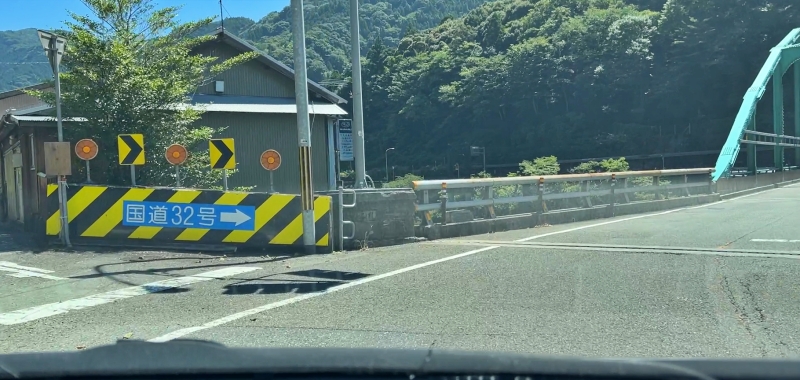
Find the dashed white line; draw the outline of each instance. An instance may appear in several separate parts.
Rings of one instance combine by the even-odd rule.
[[[0,325],[14,325],[69,312],[73,310],[78,310],[109,303],[119,300],[163,291],[213,279],[224,278],[261,269],[257,267],[228,267],[194,275],[153,282],[139,286],[135,286],[75,299],[22,309],[0,314]]]
[[[787,243],[796,243],[800,242],[800,240],[794,239],[796,240],[782,239],[752,239],[749,241],[754,242],[766,242]]]

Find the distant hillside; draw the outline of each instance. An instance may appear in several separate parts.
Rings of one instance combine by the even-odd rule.
[[[459,17],[489,0],[364,0],[360,9],[360,27],[362,54],[365,54],[376,38],[381,38],[384,44],[390,47],[396,46],[404,35],[409,31],[428,29],[439,25],[443,19],[450,17]],[[307,50],[309,76],[316,80],[339,78],[344,71],[349,69],[350,31],[349,0],[305,0],[305,16],[307,40]],[[251,41],[271,55],[287,63],[292,63],[291,11],[287,6],[284,10],[272,13],[240,32],[242,37]]]
[[[437,26],[445,17],[459,17],[488,0],[364,0],[360,12],[360,28],[362,39],[362,52],[366,53],[376,38],[380,37],[385,45],[394,47],[408,30],[422,30]],[[308,68],[310,78],[327,84],[331,87],[337,87],[344,71],[349,70],[349,0],[304,0],[306,25]],[[16,31],[0,32],[0,50],[5,53],[0,61],[0,92],[37,83],[52,77],[49,65],[41,63],[46,61],[34,28]],[[291,9],[287,7],[279,12],[272,12],[258,21],[243,17],[226,18],[224,22],[226,29],[249,41],[290,66],[292,62]],[[204,34],[211,32],[220,25],[217,21],[197,32]]]
[[[52,72],[40,43],[35,28],[13,31],[0,31],[0,49],[3,53],[0,59],[0,92],[39,83],[44,80],[52,78]]]

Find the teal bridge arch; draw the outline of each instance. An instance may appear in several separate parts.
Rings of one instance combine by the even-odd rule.
[[[758,172],[757,151],[758,146],[765,146],[774,151],[772,165],[776,171],[782,171],[787,169],[785,162],[785,148],[794,148],[795,165],[800,164],[800,28],[792,30],[778,45],[771,49],[770,54],[751,87],[745,93],[741,107],[736,116],[732,127],[715,165],[715,171],[712,178],[714,181],[731,176],[742,145],[746,145],[747,155],[747,174],[754,174]],[[772,99],[773,128],[772,133],[756,131],[756,108],[771,81],[773,90]],[[783,76],[793,68],[793,109],[794,132],[791,136],[785,134],[784,121],[784,95]]]

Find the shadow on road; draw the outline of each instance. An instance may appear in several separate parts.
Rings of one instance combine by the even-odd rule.
[[[172,274],[166,272],[177,270],[225,267],[232,266],[231,262],[225,261],[221,262],[214,259],[202,259],[193,257],[191,258],[169,258],[147,259],[132,261],[99,265],[94,267],[94,273],[70,277],[70,279],[77,280],[104,277],[116,282],[133,286],[140,285],[118,278],[118,276],[123,275],[141,274],[148,275],[158,275],[166,277],[182,277],[186,274]],[[116,271],[105,269],[108,267],[122,265],[133,265],[139,263],[150,263],[160,261],[186,261],[188,260],[196,262],[215,260],[213,264],[206,264],[190,266],[183,265],[145,269],[131,269]],[[266,259],[246,262],[249,265],[272,262],[287,259],[289,256],[279,256]]]
[[[346,272],[331,270],[325,270],[314,269],[310,270],[286,272],[267,276],[258,279],[225,286],[222,294],[229,295],[274,294],[294,293],[299,294],[318,292],[323,291],[331,287],[344,284],[350,281],[359,279],[370,276],[369,274],[357,272]],[[292,280],[270,279],[270,278],[278,275],[317,278],[324,279],[320,281],[308,280]]]

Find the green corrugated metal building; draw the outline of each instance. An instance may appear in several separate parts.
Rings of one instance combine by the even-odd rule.
[[[260,54],[257,58],[218,75],[214,80],[203,86],[192,97],[192,105],[205,110],[199,124],[214,127],[228,127],[218,136],[234,138],[236,148],[238,172],[230,177],[228,186],[255,186],[257,191],[267,191],[269,187],[269,175],[260,165],[259,159],[262,152],[268,149],[275,149],[282,154],[282,165],[274,174],[275,191],[290,193],[298,193],[300,189],[296,113],[294,85],[294,71],[275,59],[265,54]],[[312,127],[312,165],[315,191],[335,188],[334,119],[348,115],[339,105],[347,102],[313,81],[309,81],[309,109]],[[244,52],[258,51],[255,47],[221,28],[213,34],[217,38],[195,49],[200,54],[228,59]]]

